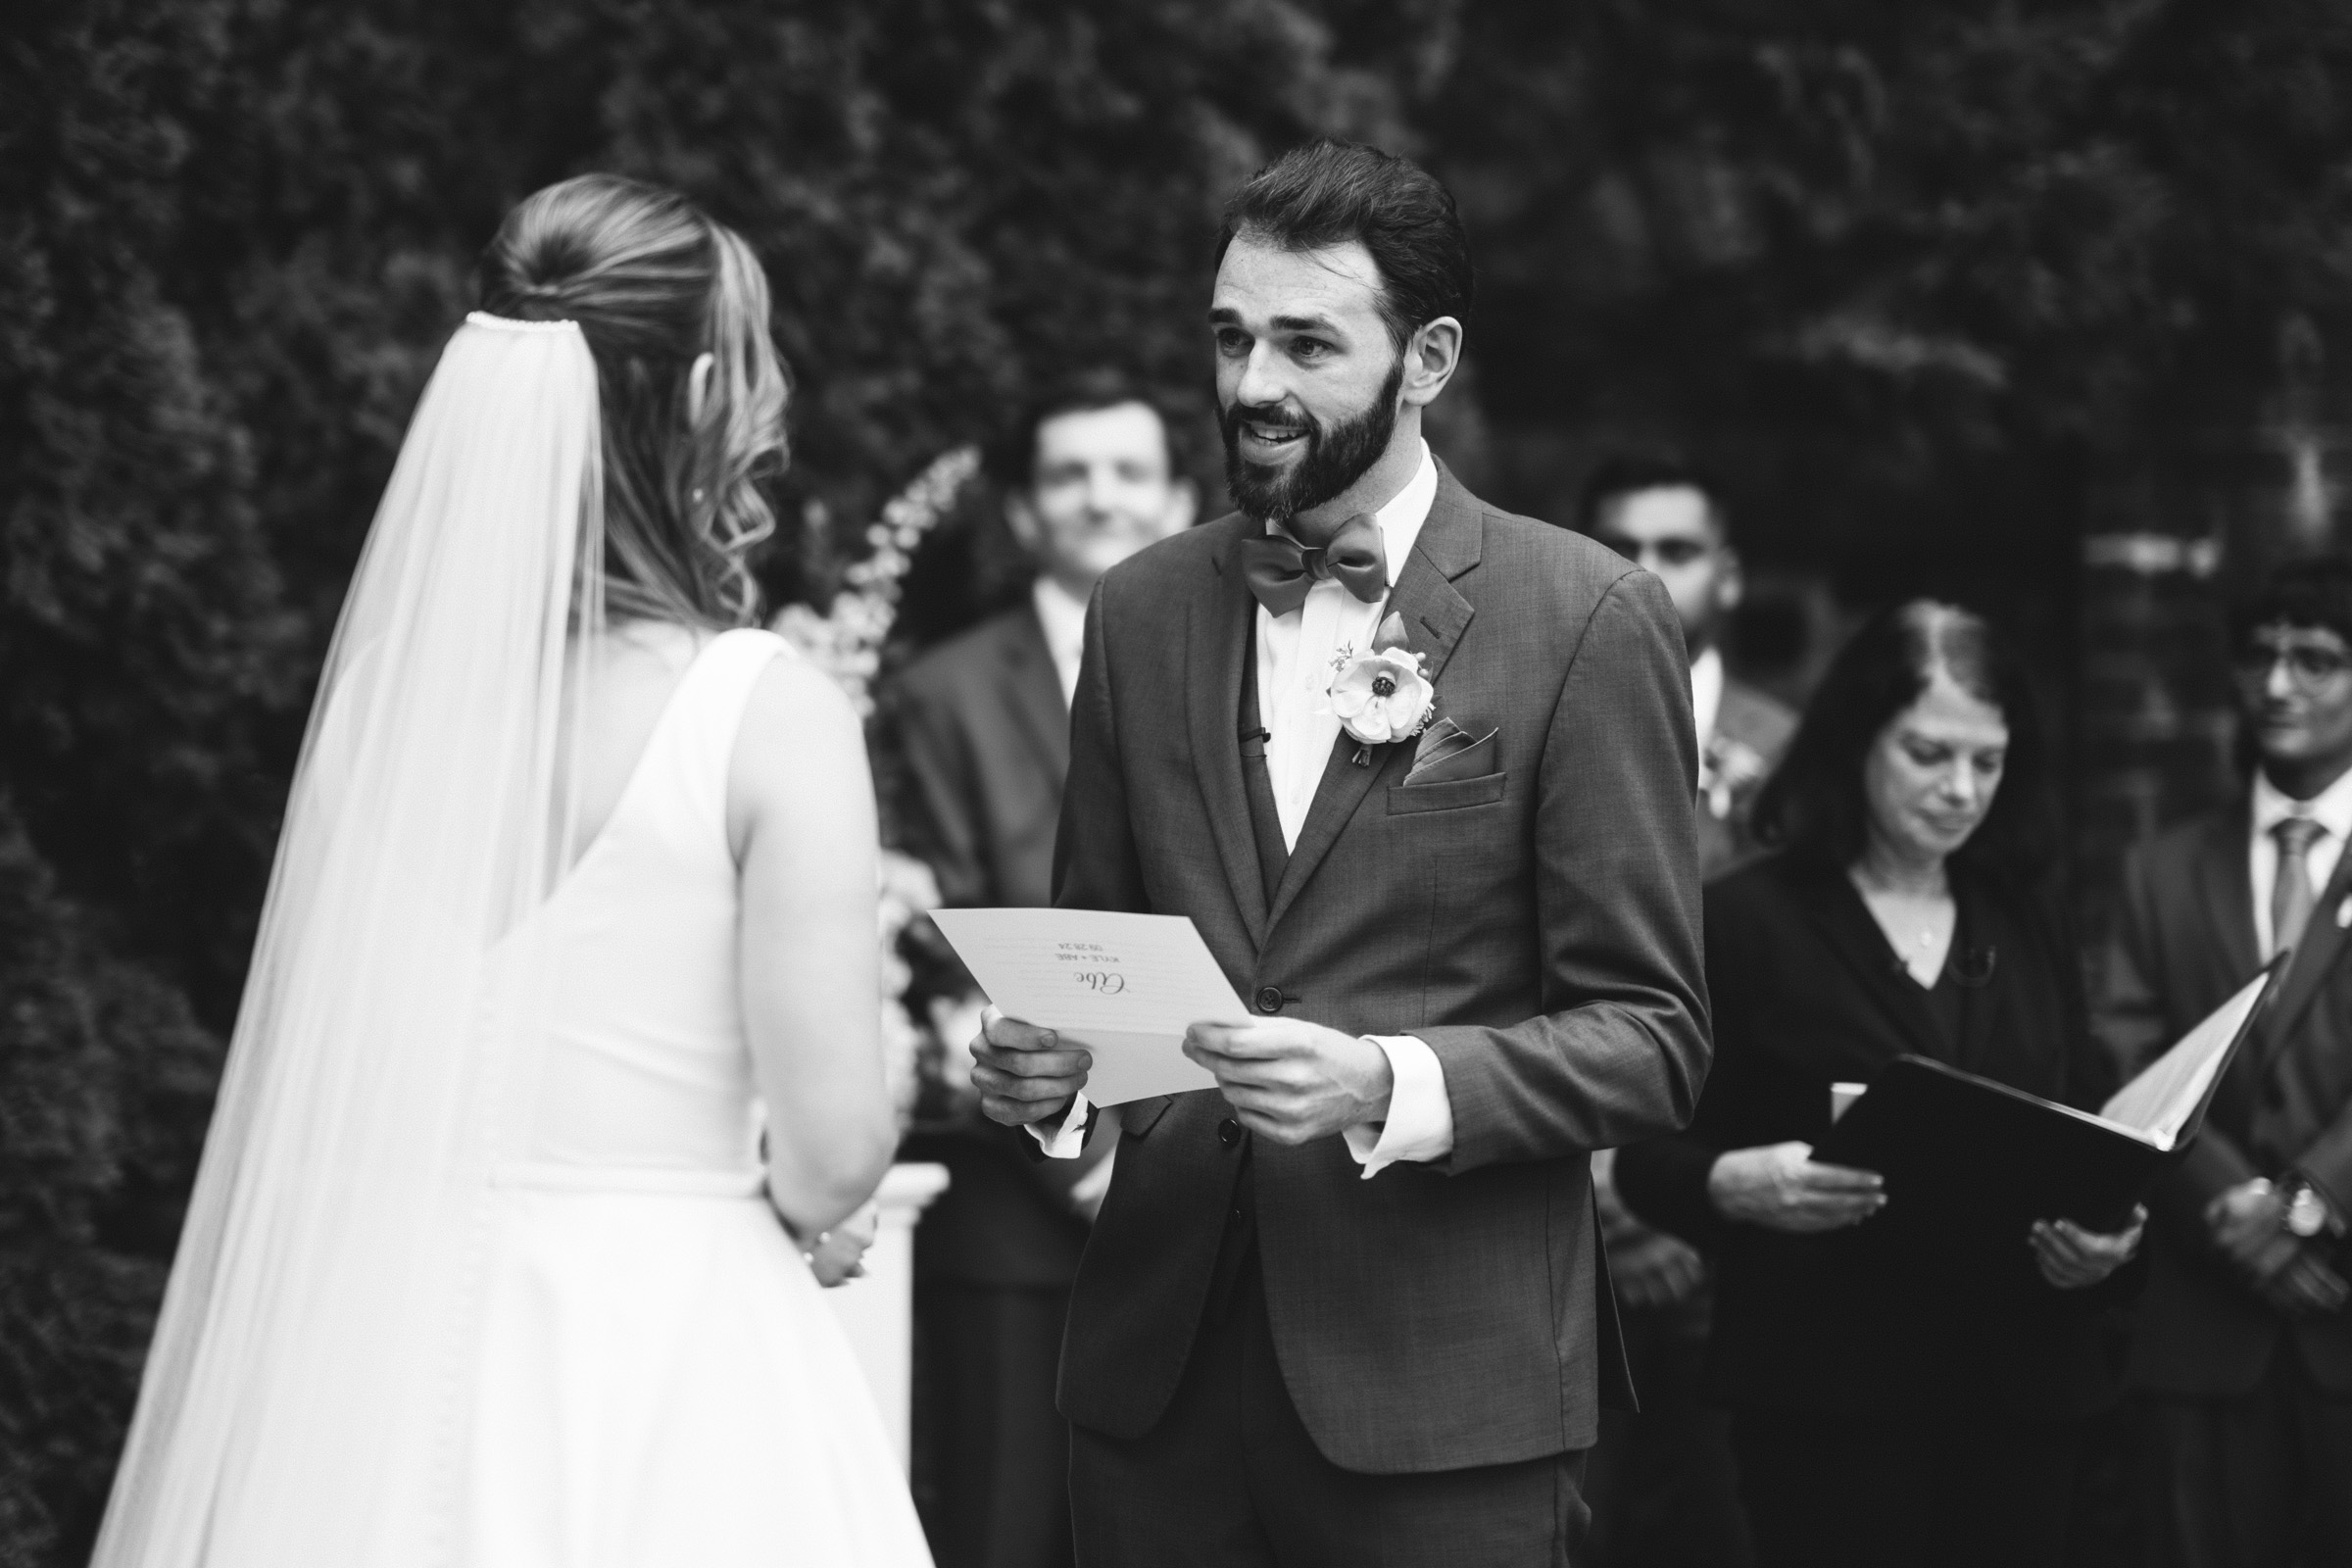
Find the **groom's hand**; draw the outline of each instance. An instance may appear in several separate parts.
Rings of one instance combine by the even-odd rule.
[[[1092,1055],[1082,1049],[1061,1049],[1055,1032],[1006,1017],[993,1005],[983,1010],[981,1038],[973,1044],[972,1085],[980,1094],[983,1112],[991,1119],[1009,1126],[1021,1126],[1054,1119],[1063,1113],[1086,1083]]]
[[[1283,1145],[1298,1145],[1338,1134],[1350,1126],[1386,1118],[1394,1078],[1386,1052],[1375,1042],[1298,1019],[1274,1018],[1239,1024],[1196,1023],[1188,1030],[1183,1048],[1187,1055],[1212,1073],[1240,1121],[1257,1135]]]

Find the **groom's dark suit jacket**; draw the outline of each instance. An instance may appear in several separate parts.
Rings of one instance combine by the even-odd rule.
[[[1585,537],[1488,508],[1443,470],[1434,506],[1389,603],[1435,681],[1438,710],[1476,735],[1497,728],[1490,772],[1410,785],[1411,742],[1374,748],[1366,766],[1342,735],[1277,888],[1261,875],[1237,731],[1256,612],[1237,557],[1255,524],[1237,514],[1153,547],[1108,573],[1091,608],[1056,857],[1057,905],[1189,915],[1249,1004],[1356,1033],[1416,1034],[1440,1058],[1455,1125],[1452,1154],[1435,1165],[1395,1165],[1367,1182],[1338,1136],[1292,1149],[1250,1138],[1213,1090],[1130,1106],[1114,1180],[1082,1263],[1064,1345],[1060,1407],[1078,1426],[1131,1438],[1154,1426],[1183,1374],[1247,1153],[1266,1308],[1288,1392],[1324,1455],[1361,1473],[1422,1472],[1516,1461],[1590,1446],[1602,1391],[1625,1383],[1592,1209],[1588,1152],[1679,1129],[1692,1113],[1708,1059],[1692,797],[1694,743],[1682,632],[1659,582]]]

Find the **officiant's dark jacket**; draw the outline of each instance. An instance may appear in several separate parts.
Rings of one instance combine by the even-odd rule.
[[[1724,1221],[1706,1198],[1707,1173],[1721,1152],[1795,1140],[1817,1144],[1831,1128],[1831,1085],[1867,1081],[1898,1055],[1916,1053],[2067,1104],[2097,1105],[2112,1089],[2112,1073],[2088,1037],[2076,953],[2054,899],[2005,893],[1955,863],[1951,867],[1959,922],[1937,998],[1912,980],[1841,867],[1776,852],[1707,887],[1705,940],[1718,1053],[1700,1108],[1687,1133],[1619,1152],[1619,1190],[1640,1215],[1712,1250],[1720,1264],[1707,1376],[1710,1396],[1733,1408],[1834,1412],[1936,1399],[2036,1420],[2091,1414],[2117,1393],[2095,1321],[2100,1308],[2137,1284],[2129,1272],[2090,1292],[2059,1292],[2040,1281],[2022,1233],[2013,1257],[1983,1262],[1917,1254],[1877,1218],[1840,1231],[1802,1236]]]
[[[1593,1218],[1588,1152],[1679,1128],[1694,1105],[1707,1061],[1691,793],[1695,760],[1682,633],[1661,584],[1590,540],[1484,506],[1443,469],[1436,501],[1389,602],[1434,680],[1439,710],[1474,734],[1498,730],[1487,772],[1410,786],[1411,743],[1376,746],[1362,766],[1343,734],[1280,878],[1263,875],[1239,740],[1245,667],[1253,657],[1255,610],[1236,551],[1255,526],[1238,514],[1153,547],[1105,575],[1090,612],[1055,870],[1061,906],[1190,915],[1241,997],[1255,1008],[1356,1032],[1417,1034],[1441,1060],[1456,1135],[1449,1158],[1364,1176],[1338,1136],[1292,1148],[1250,1138],[1213,1090],[1131,1105],[1117,1166],[1074,1289],[1059,1397],[1073,1423],[1119,1438],[1142,1436],[1165,1411],[1201,1319],[1247,1154],[1266,1312],[1286,1388],[1323,1455],[1359,1473],[1424,1472],[1531,1459],[1590,1446],[1604,1383],[1624,1380]]]
[[[2151,1197],[2150,1283],[2136,1310],[2130,1382],[2157,1394],[2216,1397],[2250,1395],[2290,1336],[2313,1382],[2335,1395],[2352,1395],[2352,1312],[2291,1320],[2270,1309],[2234,1278],[2208,1242],[2201,1211],[2214,1195],[2248,1179],[2299,1170],[2329,1195],[2340,1212],[2352,1212],[2352,960],[2341,916],[2352,888],[2352,856],[2345,856],[2321,901],[2272,1004],[2226,1072],[2184,1163]],[[2160,835],[2129,857],[2095,1015],[2101,1039],[2119,1061],[2141,1065],[2243,986],[2259,969],[2248,864],[2249,808],[2244,803]],[[2352,1267],[2350,1247],[2337,1250],[2337,1268]]]

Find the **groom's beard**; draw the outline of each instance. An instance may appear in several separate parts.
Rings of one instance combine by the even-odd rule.
[[[1221,412],[1228,487],[1240,511],[1260,521],[1287,525],[1298,514],[1324,504],[1346,491],[1387,449],[1393,437],[1404,365],[1401,355],[1368,408],[1328,429],[1308,416],[1280,409],[1260,410],[1237,404]],[[1263,425],[1305,431],[1305,455],[1288,470],[1250,462],[1240,455],[1240,426],[1246,420]]]

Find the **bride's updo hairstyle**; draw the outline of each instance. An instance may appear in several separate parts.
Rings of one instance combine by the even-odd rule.
[[[768,330],[769,299],[764,273],[745,240],[676,193],[616,175],[592,172],[541,189],[511,211],[481,260],[478,282],[482,309],[513,319],[576,321],[597,365],[603,442],[606,611],[614,617],[649,617],[718,627],[748,623],[755,614],[757,590],[744,558],[776,524],[755,479],[784,464],[788,382]],[[704,352],[714,360],[700,410],[691,408],[691,368]]]

